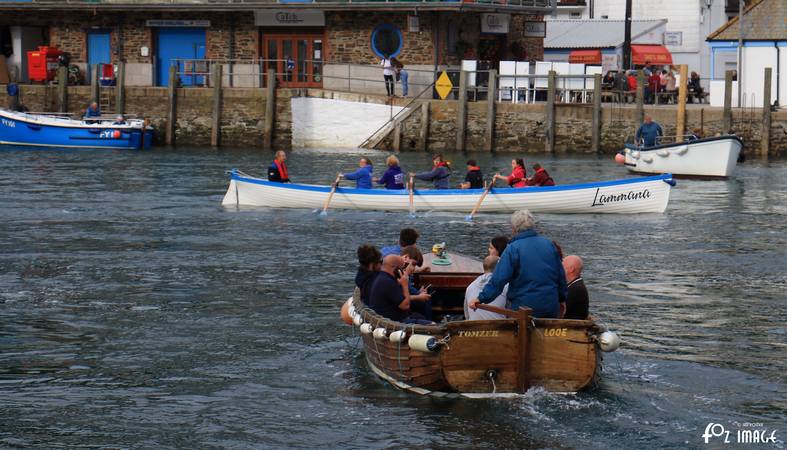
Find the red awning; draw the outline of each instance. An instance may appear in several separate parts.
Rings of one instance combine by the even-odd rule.
[[[671,54],[664,46],[658,45],[631,45],[632,59],[632,64],[637,65],[653,64],[662,65],[672,64],[673,62]]]
[[[572,50],[569,55],[569,62],[572,63],[597,64],[601,64],[602,60],[601,49],[590,49],[588,50]]]

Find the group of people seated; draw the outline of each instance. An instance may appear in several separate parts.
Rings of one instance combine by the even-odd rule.
[[[513,237],[497,236],[488,243],[488,254],[483,261],[483,273],[466,288],[464,299],[464,320],[485,320],[506,318],[501,314],[478,308],[479,303],[516,310],[522,307],[532,308],[532,317],[583,320],[589,318],[589,296],[582,277],[583,261],[579,256],[571,255],[564,257],[558,244],[540,235],[535,231],[535,219],[528,210],[514,212],[511,219]],[[418,233],[412,227],[401,230],[398,245],[383,248],[382,252],[372,245],[361,245],[357,252],[359,266],[355,282],[360,291],[360,300],[381,316],[404,323],[433,324],[430,286],[415,287],[412,280],[415,272],[428,271],[430,267],[423,267],[423,257],[416,244]]]
[[[355,171],[338,174],[337,178],[355,181],[357,189],[372,189],[375,185],[381,185],[390,190],[402,190],[408,188],[410,181],[415,179],[432,182],[434,189],[450,189],[451,164],[440,154],[435,154],[433,158],[433,165],[430,170],[418,173],[405,173],[400,166],[400,161],[395,155],[391,155],[386,158],[387,169],[380,178],[373,176],[373,164],[370,158],[361,157]],[[493,184],[498,180],[504,180],[510,187],[517,188],[532,186],[554,186],[555,182],[545,169],[538,163],[533,164],[532,168],[534,172],[528,179],[524,159],[518,158],[511,161],[512,170],[510,175],[506,176],[496,173],[491,180]],[[475,159],[467,160],[467,170],[464,181],[456,187],[462,189],[479,189],[487,187],[480,168]],[[277,150],[273,163],[268,167],[268,180],[275,182],[290,182],[286,165],[286,152]]]

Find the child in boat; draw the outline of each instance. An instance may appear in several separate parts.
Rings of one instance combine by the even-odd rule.
[[[356,180],[356,189],[372,189],[372,176],[373,168],[371,160],[363,156],[359,161],[359,169],[351,173],[339,174],[340,178],[344,178],[348,180]]]
[[[416,229],[410,228],[405,228],[400,231],[398,245],[388,246],[382,247],[382,256],[384,257],[391,254],[400,255],[403,248],[409,246],[415,246],[418,238],[419,234]]]
[[[511,161],[512,171],[510,176],[506,176],[496,173],[493,178],[493,182],[499,179],[505,180],[508,185],[513,188],[520,188],[526,186],[526,171],[523,159],[518,158]]]
[[[539,163],[536,163],[532,166],[535,172],[533,176],[527,179],[526,184],[528,186],[554,186],[555,184],[553,179],[549,175],[546,171]]]
[[[471,159],[467,161],[467,173],[464,182],[459,185],[460,189],[479,189],[484,188],[483,176],[480,167],[477,166],[476,160]]]

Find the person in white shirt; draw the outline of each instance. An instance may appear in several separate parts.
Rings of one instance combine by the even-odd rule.
[[[380,64],[383,70],[384,82],[385,82],[386,90],[388,96],[395,96],[394,85],[395,87],[394,80],[395,69],[389,56],[385,55],[381,61]]]
[[[474,310],[469,307],[469,303],[479,295],[490,279],[500,257],[496,256],[487,256],[483,262],[484,273],[476,279],[467,287],[464,304],[464,312],[466,320],[482,320],[505,319],[503,315],[483,310],[479,308]],[[508,285],[505,285],[501,294],[488,305],[500,308],[506,308],[507,304],[507,297]]]

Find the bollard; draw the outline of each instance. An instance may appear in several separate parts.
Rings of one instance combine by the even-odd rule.
[[[548,152],[555,152],[555,120],[556,72],[551,70],[550,70],[548,75],[547,98],[545,125],[545,150]]]
[[[421,104],[421,126],[419,134],[419,138],[420,150],[425,153],[428,149],[429,119],[430,121],[430,101],[428,100]]]
[[[276,89],[276,75],[274,69],[269,69],[267,73],[266,98],[266,106],[264,124],[264,137],[263,148],[268,151],[272,150],[272,138],[274,122]]]
[[[93,75],[91,81],[91,101],[96,103],[100,102],[100,64],[95,64],[92,69]]]
[[[497,97],[497,70],[490,70],[489,73],[488,89],[487,94],[487,115],[485,139],[485,150],[492,153],[494,146],[495,113],[496,114],[495,108],[496,104],[495,101]]]
[[[729,133],[732,129],[732,93],[733,71],[728,69],[725,73],[725,90],[724,99],[723,122],[723,128],[722,133],[725,134]]]
[[[166,132],[166,144],[171,146],[175,144],[175,134],[176,112],[176,98],[177,90],[176,92],[177,76],[177,67],[173,65],[169,67],[168,102],[168,108]]]
[[[392,144],[394,152],[399,153],[401,149],[402,126],[401,121],[396,121],[394,128],[393,135],[393,144]]]
[[[64,113],[68,112],[67,87],[68,83],[68,74],[67,67],[63,66],[60,66],[57,71],[58,85],[59,111],[60,112]]]
[[[601,104],[602,82],[602,74],[594,74],[593,106],[592,121],[592,150],[596,153],[600,153],[600,143],[601,121]]]
[[[687,90],[688,66],[682,63],[679,67],[680,79],[678,99],[678,104],[676,124],[676,142],[683,142],[684,138],[686,121],[686,112]]]
[[[771,117],[771,96],[772,74],[772,68],[767,66],[764,70],[763,104],[762,109],[763,114],[761,136],[761,155],[767,157],[769,153],[770,145]]]
[[[221,64],[215,64],[212,68],[212,77],[211,81],[213,85],[213,105],[212,118],[211,141],[211,147],[217,147],[220,145],[220,136],[221,132],[220,127],[221,112],[222,92],[222,68]]]
[[[467,95],[468,72],[464,71],[460,71],[459,93],[457,109],[456,128],[456,150],[460,152],[464,151],[465,147],[466,121]]]
[[[636,101],[636,112],[637,128],[644,120],[644,90],[646,82],[644,75],[644,71],[638,69],[637,74]]]
[[[116,90],[116,108],[118,114],[125,114],[125,62],[118,62],[117,65]]]

